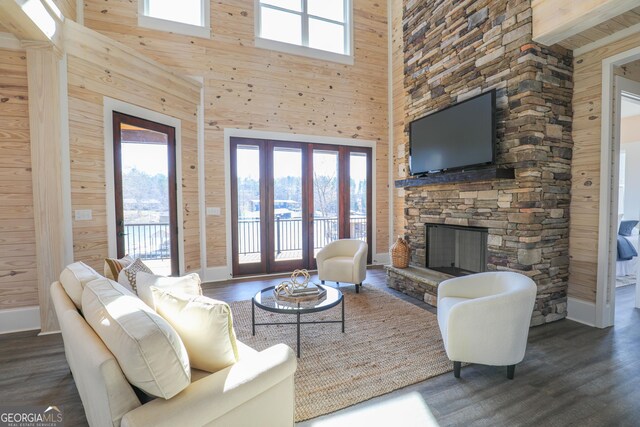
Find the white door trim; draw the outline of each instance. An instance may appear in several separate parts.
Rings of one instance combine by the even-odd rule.
[[[114,176],[113,131],[113,112],[115,111],[148,120],[164,124],[175,128],[176,148],[176,175],[177,191],[176,195],[178,234],[178,255],[179,275],[184,274],[184,252],[183,207],[182,180],[181,137],[181,120],[158,112],[110,98],[104,97],[103,103],[104,141],[106,193],[106,206],[108,242],[108,257],[117,257],[115,199]]]
[[[350,138],[329,137],[314,135],[296,134],[256,130],[252,130],[231,128],[224,128],[224,135],[225,195],[226,202],[225,207],[226,219],[226,278],[231,277],[232,273],[232,247],[231,243],[232,237],[231,206],[230,148],[230,139],[233,137],[311,143],[364,147],[372,148],[372,247],[370,250],[372,254],[372,258],[375,258],[376,252],[377,209],[376,184],[376,142],[371,140],[354,139]],[[214,277],[209,280],[216,280]],[[222,277],[217,280],[224,280]]]
[[[640,46],[607,58],[602,61],[602,110],[600,184],[599,228],[598,235],[598,252],[595,326],[601,328],[608,327],[614,325],[615,307],[615,276],[618,190],[618,169],[620,144],[619,115],[613,116],[614,111],[619,111],[619,105],[614,109],[614,100],[620,101],[620,97],[614,93],[614,67],[622,65],[640,59]],[[621,86],[625,86],[624,79],[620,79]],[[620,87],[616,87],[616,92],[620,92]]]
[[[388,217],[388,245],[391,246],[395,240],[395,187],[394,176],[395,172],[394,165],[394,149],[395,145],[394,130],[395,123],[393,98],[394,96],[393,54],[393,1],[387,1],[387,19],[388,23],[387,32],[387,65],[388,69],[387,82],[387,100],[388,148]],[[387,265],[390,261],[388,251],[377,255],[378,261]]]
[[[59,62],[60,69],[59,74],[60,110],[61,150],[62,163],[61,178],[61,184],[63,213],[64,241],[64,262],[66,266],[74,261],[72,207],[71,174],[70,145],[69,111],[68,80],[68,69],[67,56],[65,52]]]

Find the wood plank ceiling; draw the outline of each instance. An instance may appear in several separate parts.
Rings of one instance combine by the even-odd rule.
[[[637,24],[640,24],[640,7],[638,7],[608,20],[568,38],[559,43],[564,47],[573,50],[587,45]]]

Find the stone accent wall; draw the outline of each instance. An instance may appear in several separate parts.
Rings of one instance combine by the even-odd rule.
[[[425,222],[488,227],[489,270],[515,270],[531,276],[539,286],[532,324],[537,325],[566,317],[566,300],[569,258],[568,253],[569,214],[572,144],[572,55],[562,47],[545,47],[532,42],[531,0],[458,1],[440,0],[405,1],[403,15],[406,106],[406,123],[447,106],[495,88],[497,92],[497,164],[515,168],[516,179],[414,187],[405,189],[406,236],[412,249],[412,265],[425,266]],[[408,135],[405,135],[405,168],[408,172]]]

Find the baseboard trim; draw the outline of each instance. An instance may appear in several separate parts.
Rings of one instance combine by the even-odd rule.
[[[372,259],[374,265],[375,264],[387,265],[391,263],[389,252],[385,252],[383,253],[379,253],[374,255],[373,260]]]
[[[568,311],[567,319],[590,326],[595,327],[596,313],[596,307],[595,303],[574,298],[568,296],[567,303],[567,313]]]
[[[202,279],[203,282],[215,282],[227,280],[231,279],[232,277],[230,268],[226,266],[220,267],[210,267],[204,269],[204,276]]]
[[[29,307],[24,307],[0,310],[0,334],[4,334],[27,331],[40,329],[40,310],[39,306],[31,306]]]
[[[57,330],[55,331],[41,332],[37,335],[39,336],[43,336],[56,334],[60,334],[62,332],[59,330]]]

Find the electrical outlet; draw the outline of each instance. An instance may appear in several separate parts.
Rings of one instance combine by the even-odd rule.
[[[207,207],[206,210],[207,215],[216,216],[220,216],[221,214],[221,208],[219,207]]]
[[[87,209],[83,210],[75,210],[75,220],[78,221],[83,221],[92,220],[92,210],[90,209]]]

